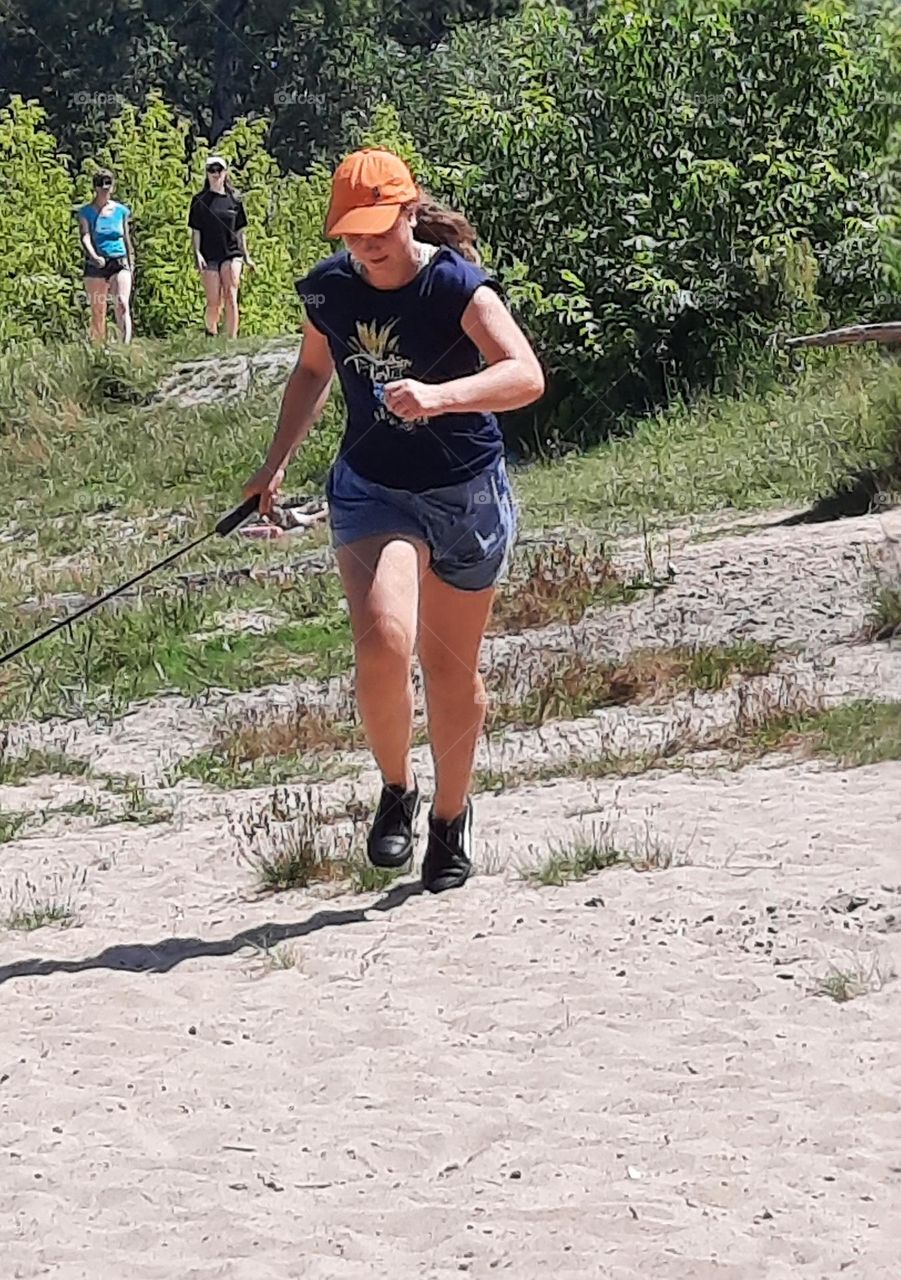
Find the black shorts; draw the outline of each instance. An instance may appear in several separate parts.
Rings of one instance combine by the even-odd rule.
[[[243,260],[243,255],[239,254],[231,254],[223,258],[218,259],[210,258],[205,258],[205,265],[204,270],[212,272],[219,273],[221,266],[228,262],[239,260]]]
[[[101,266],[90,260],[85,260],[84,273],[85,278],[109,280],[121,271],[129,269],[128,259],[124,257],[107,258]]]

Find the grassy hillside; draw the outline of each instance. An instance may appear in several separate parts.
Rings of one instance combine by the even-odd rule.
[[[280,395],[279,381],[226,402],[187,409],[154,400],[154,391],[186,352],[164,343],[139,343],[132,349],[97,352],[71,346],[0,363],[0,483],[9,495],[0,545],[0,648],[9,648],[65,609],[64,593],[95,595],[190,538],[238,499],[241,484],[268,444]],[[526,528],[555,527],[610,536],[644,524],[659,528],[693,513],[809,504],[866,480],[870,489],[901,490],[901,370],[895,362],[846,351],[816,358],[794,384],[759,397],[705,402],[636,424],[631,432],[586,452],[516,470],[516,484]],[[347,624],[335,578],[327,574],[280,586],[246,582],[187,595],[173,574],[159,578],[151,595],[58,636],[0,674],[0,715],[50,714],[102,707],[111,710],[167,688],[193,694],[209,686],[239,688],[342,668],[348,660]],[[288,539],[272,545],[214,540],[179,564],[179,569],[284,566],[311,543]],[[288,476],[292,493],[320,486],[340,432],[340,405],[335,401]],[[253,610],[266,618],[263,626],[246,628],[240,620]]]

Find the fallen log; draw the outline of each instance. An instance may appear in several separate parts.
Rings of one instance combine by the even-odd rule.
[[[811,335],[797,336],[785,339],[784,345],[789,348],[810,347],[820,347],[857,344],[871,341],[887,343],[901,343],[901,321],[876,324],[853,325]]]

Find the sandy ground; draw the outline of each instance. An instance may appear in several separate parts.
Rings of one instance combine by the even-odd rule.
[[[71,927],[0,933],[0,1123],[0,1277],[72,1280],[234,1280],[481,1277],[736,1280],[896,1279],[901,1228],[901,984],[891,978],[901,967],[901,761],[849,771],[775,760],[733,771],[659,772],[599,783],[566,778],[476,799],[478,874],[461,893],[426,898],[412,877],[384,895],[322,897],[302,890],[260,901],[230,836],[222,802],[194,786],[173,793],[173,820],[150,827],[48,824],[4,846],[0,888],[14,895],[27,878],[40,889],[84,875]],[[534,887],[520,873],[570,836],[603,828],[639,855],[651,844],[673,853],[672,867],[642,872],[623,866],[561,888]],[[898,697],[898,651],[862,646],[836,659],[846,696]],[[815,610],[771,572],[755,595],[730,573],[753,612],[769,591],[786,623]],[[827,529],[838,580],[874,525],[852,521]],[[688,543],[678,573],[702,612],[733,589],[722,577],[687,574]],[[837,972],[865,977],[869,991],[844,1004],[816,993],[821,979]],[[57,804],[84,791],[72,779],[3,789],[1,803],[45,789]],[[856,595],[821,633],[824,647],[850,636],[861,607]],[[757,536],[731,539],[721,561],[760,564]],[[812,530],[799,529],[788,562],[811,561]]]

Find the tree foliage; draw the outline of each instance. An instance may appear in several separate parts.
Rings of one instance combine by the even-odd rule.
[[[7,272],[0,276],[0,341],[81,327],[80,253],[72,210],[90,194],[86,175],[100,162],[116,169],[121,198],[132,207],[138,262],[135,299],[138,330],[163,335],[200,322],[200,287],[191,263],[186,218],[214,121],[250,218],[248,239],[259,269],[244,285],[244,332],[292,330],[301,319],[292,281],[331,248],[321,235],[332,159],[353,146],[372,141],[402,152],[425,185],[465,211],[481,231],[485,260],[496,270],[554,373],[555,423],[575,435],[607,428],[619,413],[661,405],[675,393],[728,384],[774,331],[887,316],[901,294],[901,132],[901,27],[897,7],[862,10],[841,0],[617,0],[389,5],[386,0],[236,0],[175,10],[167,0],[115,0],[107,39],[97,22],[69,22],[65,0],[43,0],[46,43],[28,35],[32,0],[0,18],[0,71],[41,85],[42,106],[16,98],[0,115],[0,224]],[[72,164],[59,150],[50,124],[59,120],[66,140],[93,137],[99,118],[104,115],[101,140]],[[213,41],[215,21],[225,17],[230,35]]]
[[[426,125],[433,149],[462,165],[469,212],[496,251],[497,266],[556,369],[584,392],[581,414],[603,416],[622,405],[644,408],[664,402],[673,389],[713,383],[725,369],[738,367],[748,344],[780,327],[805,325],[829,317],[876,315],[898,298],[880,237],[880,203],[872,166],[887,144],[898,95],[898,26],[881,28],[838,0],[717,0],[708,4],[613,0],[579,14],[551,0],[532,0],[485,45],[462,32],[436,69],[437,104]]]
[[[38,105],[15,98],[0,113],[0,244],[4,245],[0,274],[0,346],[15,340],[60,337],[71,329],[79,314],[72,182],[64,158],[58,157],[55,140],[45,127],[45,113]]]

